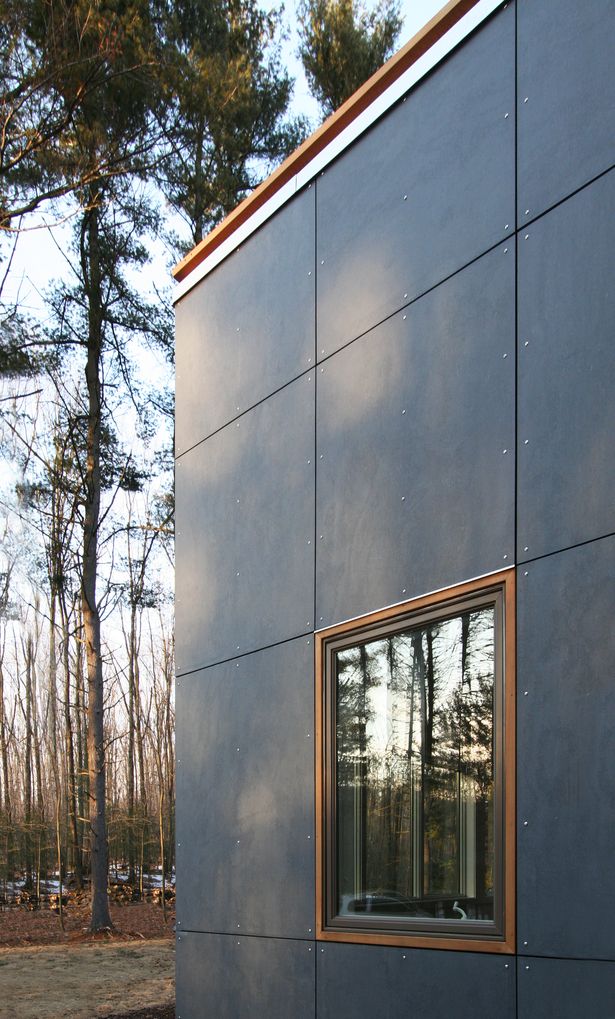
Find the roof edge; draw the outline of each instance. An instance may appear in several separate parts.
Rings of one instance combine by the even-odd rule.
[[[451,0],[369,79],[335,112],[193,249],[171,271],[176,281],[182,281],[291,179],[309,163],[377,98],[404,73],[477,4],[480,0]]]

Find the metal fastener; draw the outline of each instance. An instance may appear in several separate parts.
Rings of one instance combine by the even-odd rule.
[[[525,827],[527,827],[529,823],[527,820],[524,820],[523,825]]]
[[[506,353],[503,354],[503,359],[506,359],[508,356],[508,354]]]
[[[504,249],[504,253],[507,253],[508,251],[508,247],[505,247]]]
[[[403,196],[403,200],[406,201],[408,196],[406,194]]]
[[[530,549],[529,548],[528,546],[524,546],[524,552],[526,552]]]
[[[525,103],[527,103],[529,98],[530,97],[525,97],[523,101]]]
[[[506,114],[505,112],[504,119],[508,119],[509,115],[508,111]]]
[[[524,696],[527,697],[528,695],[528,691],[526,691],[528,690],[524,691]]]

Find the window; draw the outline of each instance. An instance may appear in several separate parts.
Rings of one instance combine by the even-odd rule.
[[[323,631],[317,635],[319,762],[318,903],[318,936],[325,940],[360,941],[511,952],[514,948],[514,570],[476,581]]]

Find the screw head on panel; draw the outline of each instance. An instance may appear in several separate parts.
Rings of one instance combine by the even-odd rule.
[[[508,112],[504,114],[504,119],[508,119],[509,118],[509,114]]]
[[[526,697],[527,697],[529,692],[526,690],[523,695]]]
[[[526,216],[530,214],[530,210],[529,208],[525,210],[525,214]]]
[[[407,197],[408,198],[407,194],[404,194],[403,199],[403,201],[407,201]]]
[[[505,963],[504,966],[505,969],[509,969],[509,964],[507,963]]]
[[[504,253],[507,253],[508,251],[508,247],[504,247]]]
[[[505,359],[509,356],[508,355],[506,352],[502,355],[504,360]]]
[[[403,320],[406,320],[407,319],[407,315],[405,313],[403,316]]]
[[[509,223],[505,224],[505,228],[503,229],[508,230],[509,228],[509,224],[507,224]]]
[[[524,941],[523,943],[524,947],[528,947],[528,941]]]
[[[529,98],[530,97],[525,97],[523,101],[525,105],[528,102]]]
[[[523,826],[526,827],[528,826],[529,822],[526,820],[523,821]]]

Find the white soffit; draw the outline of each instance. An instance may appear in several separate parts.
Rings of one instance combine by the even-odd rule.
[[[241,224],[180,282],[176,284],[172,297],[174,304],[233,252],[254,232],[301,189],[308,184],[330,163],[370,127],[378,119],[443,59],[493,12],[503,5],[501,0],[478,0],[480,1],[387,88],[361,113],[293,177],[279,188],[264,204],[255,210],[245,222]]]

